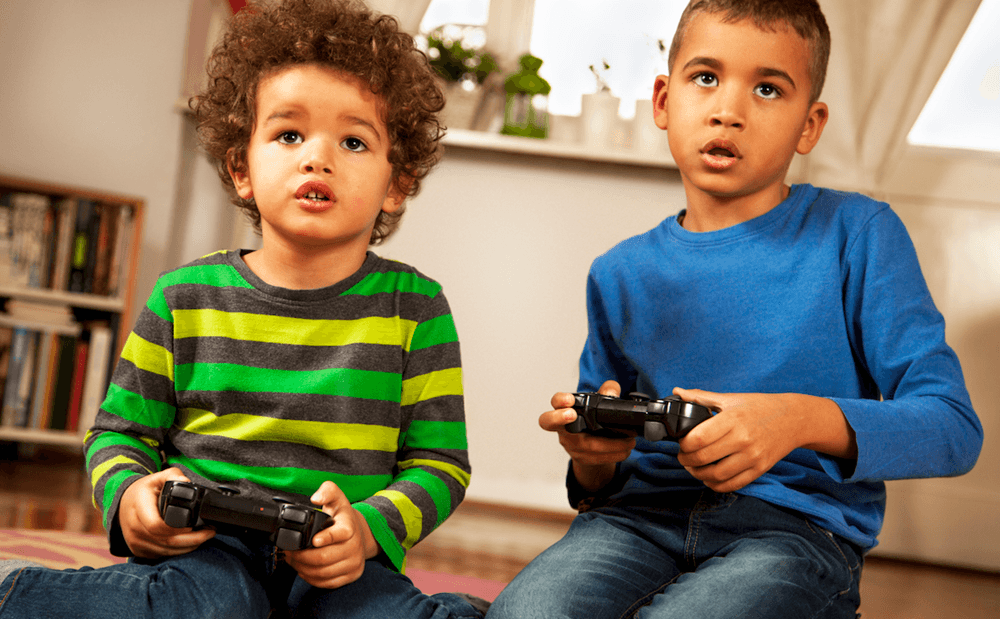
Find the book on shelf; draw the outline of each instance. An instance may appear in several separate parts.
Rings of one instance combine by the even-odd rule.
[[[3,424],[15,427],[25,427],[27,423],[28,408],[33,384],[34,370],[38,333],[26,328],[18,327],[14,329],[11,347],[11,352],[2,408],[2,418]]]
[[[112,345],[113,335],[111,330],[108,326],[99,325],[91,328],[85,365],[87,369],[83,385],[82,396],[79,401],[79,405],[75,412],[70,413],[67,428],[74,431],[78,430],[81,422],[88,428],[92,425],[99,409],[106,395],[108,386],[108,360],[112,354]]]
[[[68,290],[70,262],[73,244],[73,234],[75,230],[76,206],[77,202],[75,198],[69,197],[61,200],[57,206],[56,229],[54,241],[52,266],[50,276],[50,287],[54,290]]]
[[[7,301],[5,314],[0,314],[5,321],[18,322],[26,322],[64,328],[74,330],[78,328],[73,312],[69,306],[56,304],[28,301],[18,298]]]
[[[112,364],[114,332],[103,320],[85,324],[82,332],[75,334],[49,329],[36,330],[22,326],[13,327],[0,324],[0,350],[2,354],[5,334],[9,335],[9,341],[5,379],[3,383],[3,407],[0,428],[20,428],[76,432],[92,424],[108,388],[108,369]],[[0,372],[4,369],[4,357],[0,353]]]
[[[6,391],[6,386],[10,364],[14,331],[14,327],[0,324],[0,426],[7,419],[3,413],[2,406]]]
[[[117,296],[124,274],[120,271],[128,266],[126,257],[133,232],[133,209],[130,204],[110,202],[84,198],[51,196],[36,193],[3,191],[0,187],[0,284],[95,294],[105,296]]]
[[[52,404],[54,381],[56,376],[58,356],[58,334],[54,332],[40,332],[37,337],[38,342],[34,372],[34,384],[30,404],[30,412],[24,427],[38,428],[43,427],[47,424]]]
[[[54,218],[51,211],[49,197],[38,194],[17,192],[10,197],[9,231],[10,243],[9,282],[15,285],[37,287],[48,287],[48,272],[47,268],[49,257],[48,247],[51,242],[54,224]]]

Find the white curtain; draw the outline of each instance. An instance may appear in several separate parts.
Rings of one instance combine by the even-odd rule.
[[[878,195],[906,147],[906,137],[979,6],[979,0],[827,0],[821,4],[831,30],[833,47],[822,100],[830,105],[830,118],[821,141],[803,163],[802,178],[813,184]]]

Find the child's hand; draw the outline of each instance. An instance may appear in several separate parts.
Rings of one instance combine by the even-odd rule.
[[[285,552],[285,559],[307,583],[317,587],[334,589],[356,581],[363,573],[366,560],[378,555],[379,548],[364,517],[353,506],[341,490],[333,482],[325,481],[311,498],[312,503],[322,506],[323,511],[333,517],[333,524],[315,535],[313,539],[313,548]]]
[[[678,460],[691,474],[716,492],[732,492],[744,487],[768,471],[779,461],[796,448],[804,447],[843,458],[856,458],[857,452],[853,432],[838,406],[829,399],[796,394],[724,394],[676,388],[673,393],[683,399],[714,409],[719,414],[695,427],[688,435],[679,441],[680,449]]]
[[[565,430],[565,425],[577,419],[577,413],[572,407],[574,399],[571,393],[556,393],[551,400],[552,410],[542,414],[539,419],[539,424],[544,430],[558,433],[560,443],[571,457],[574,474],[582,487],[590,491],[598,490],[609,482],[613,476],[617,463],[626,459],[635,447],[635,438],[606,438],[583,433],[570,433]],[[606,381],[600,389],[598,393],[617,397],[620,393],[620,387],[616,381]]]
[[[175,528],[166,524],[160,515],[158,505],[159,495],[166,480],[189,481],[178,468],[171,468],[144,477],[131,484],[123,495],[119,507],[118,518],[124,538],[129,548],[136,557],[151,558],[184,554],[193,550],[215,535],[214,530],[206,529],[195,531],[190,528]]]

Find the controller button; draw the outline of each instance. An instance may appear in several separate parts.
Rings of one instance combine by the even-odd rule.
[[[276,540],[276,546],[283,550],[297,550],[301,548],[303,537],[301,532],[291,530],[282,528],[278,532]]]
[[[218,491],[228,496],[232,496],[239,495],[240,491],[238,489],[226,486],[221,486],[221,485],[217,487]]]
[[[288,521],[300,524],[304,524],[308,520],[308,515],[305,510],[294,508],[284,508],[281,513],[282,518]]]
[[[183,500],[191,500],[195,498],[196,494],[196,490],[190,486],[182,485],[173,485],[170,497]]]
[[[175,528],[183,528],[188,526],[191,510],[180,506],[170,505],[165,510],[163,518],[168,525]]]

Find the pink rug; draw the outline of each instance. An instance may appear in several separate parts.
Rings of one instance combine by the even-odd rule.
[[[85,566],[100,567],[126,562],[123,558],[113,556],[108,552],[105,538],[99,535],[61,531],[37,530],[0,529],[0,560],[11,559],[25,559],[56,569],[67,569]],[[502,582],[421,570],[409,569],[407,574],[418,588],[427,594],[446,592],[464,592],[493,601],[507,583]]]

